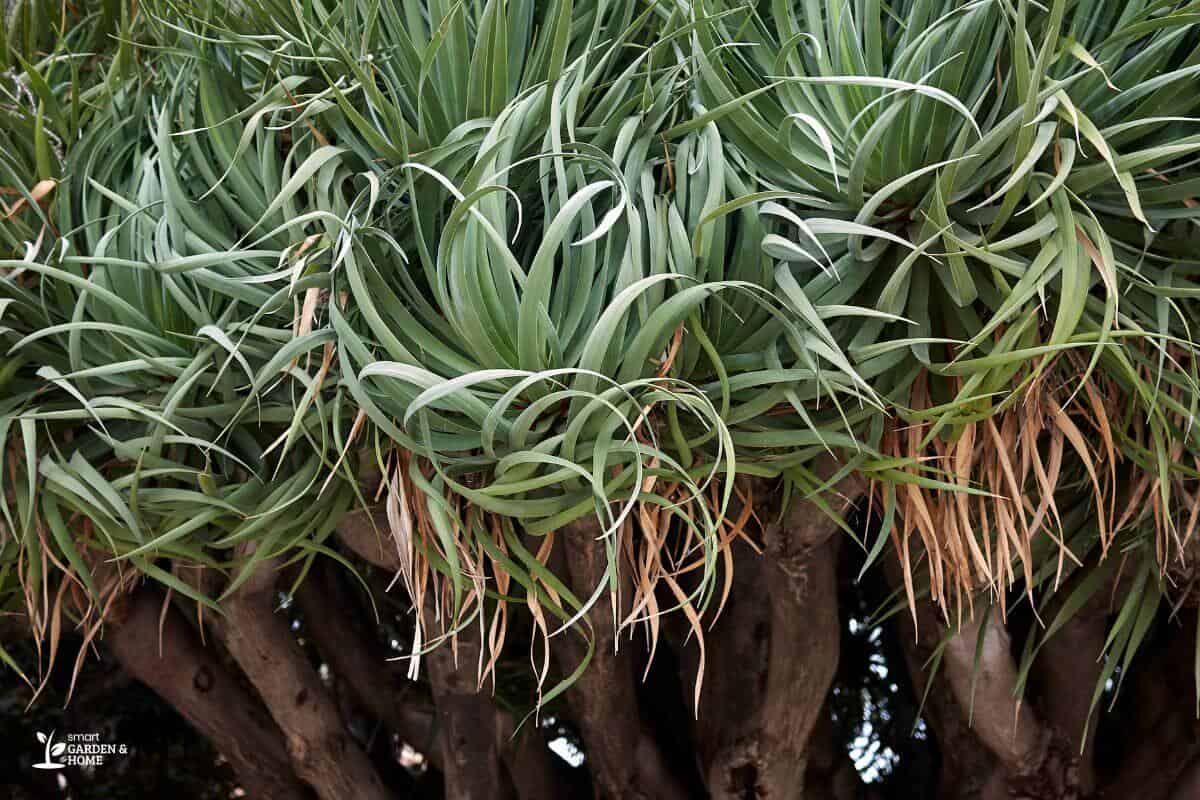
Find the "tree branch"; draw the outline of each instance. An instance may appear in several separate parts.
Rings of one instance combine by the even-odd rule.
[[[895,619],[910,679],[917,698],[924,698],[922,714],[939,746],[941,761],[937,796],[939,800],[979,800],[996,768],[996,759],[983,745],[968,725],[969,713],[959,705],[949,684],[944,670],[939,670],[931,677],[924,668],[939,644],[944,623],[934,606],[926,597],[918,601],[916,626],[909,614],[898,614]],[[884,564],[888,580],[894,589],[903,587],[902,569],[896,553],[891,553]]]
[[[1022,774],[1027,774],[1036,770],[1040,763],[1043,736],[1040,725],[1029,709],[1022,709],[1014,691],[1017,684],[1017,671],[1011,655],[1009,634],[997,614],[978,615],[967,621],[950,639],[944,650],[943,666],[955,697],[962,708],[971,709],[972,728],[989,750],[1007,766]]]
[[[1126,751],[1115,773],[1098,794],[1104,800],[1166,800],[1187,773],[1188,764],[1200,757],[1200,721],[1196,718],[1194,702],[1195,690],[1189,670],[1178,668],[1182,664],[1191,665],[1195,656],[1195,618],[1190,615],[1169,634],[1168,641],[1155,651],[1141,653],[1133,685],[1125,688],[1133,694],[1121,699],[1123,712],[1123,740],[1126,744]],[[1194,781],[1196,771],[1194,767],[1190,772]],[[1183,794],[1189,800],[1196,795]]]
[[[592,658],[586,669],[566,694],[573,718],[580,729],[598,796],[612,800],[673,800],[687,796],[667,767],[651,732],[643,721],[635,689],[635,669],[628,650],[617,653],[617,630],[611,605],[601,599],[587,614],[594,640]],[[590,596],[606,578],[607,558],[603,542],[597,540],[603,531],[594,517],[586,516],[559,529],[557,539],[573,589],[583,596]],[[564,674],[573,671],[584,656],[583,644],[572,633],[559,638],[553,653]]]
[[[749,482],[749,502],[768,523],[764,533],[765,554],[758,556],[746,549],[736,560],[731,597],[709,636],[709,660],[697,729],[708,788],[714,800],[740,800],[745,797],[792,797],[804,781],[810,738],[819,719],[836,671],[840,644],[836,572],[837,524],[811,502],[795,500],[781,521],[778,489],[764,481]],[[840,485],[854,501],[862,487],[855,483]]]
[[[1010,638],[1002,620],[993,614],[978,614],[951,637],[944,651],[943,666],[951,688],[961,708],[970,709],[971,728],[1003,766],[1003,771],[995,774],[987,796],[1014,794],[1019,797],[1071,800],[1080,796],[1077,751],[1043,724],[1032,709],[1016,695],[1017,671],[1011,652]]]
[[[449,646],[444,645],[423,656],[440,724],[433,760],[444,772],[447,798],[494,798],[503,788],[514,789],[522,800],[546,800],[563,796],[548,749],[535,742],[513,740],[515,725],[510,715],[496,707],[490,699],[478,691],[470,666],[478,662],[478,644],[465,635],[459,638],[459,664],[455,662]],[[351,513],[338,527],[339,540],[358,557],[384,571],[394,573],[400,569],[399,555],[382,534],[389,528],[383,508]],[[501,762],[507,770],[506,776],[500,768]]]
[[[259,703],[199,642],[195,632],[177,609],[168,605],[164,593],[147,585],[115,605],[106,622],[104,642],[122,667],[168,702],[228,759],[250,797],[266,800],[305,800],[309,793],[292,772],[280,733]]]
[[[448,644],[436,648],[423,656],[441,722],[441,760],[447,788],[447,796],[469,800],[487,800],[513,797],[513,788],[503,773],[499,742],[502,736],[492,704],[480,694],[473,674],[479,657],[479,643],[472,638],[473,630],[464,630],[459,635],[454,649]],[[455,663],[455,647],[459,661]]]
[[[338,678],[342,681],[360,707],[369,712],[405,741],[426,751],[432,765],[440,767],[440,746],[437,742],[437,729],[432,697],[418,698],[419,685],[409,682],[400,688],[394,685],[386,665],[386,655],[373,636],[358,623],[360,605],[346,587],[330,561],[316,563],[296,592],[295,599],[304,616],[305,629]],[[331,614],[329,609],[336,609],[341,613]]]
[[[1088,725],[1092,697],[1103,670],[1102,654],[1107,634],[1107,619],[1112,598],[1114,581],[1105,581],[1055,634],[1045,642],[1033,668],[1033,675],[1038,693],[1038,708],[1047,724],[1053,728],[1056,736],[1069,745],[1073,753],[1079,754],[1079,786],[1084,795],[1094,791],[1096,781],[1094,747],[1097,724]],[[1050,610],[1051,620],[1085,573],[1080,571],[1077,579],[1068,581],[1056,594]]]
[[[292,634],[286,616],[275,613],[278,563],[273,559],[259,564],[252,575],[225,601],[226,621],[218,627],[227,648],[255,687],[279,727],[286,732],[288,753],[298,775],[313,787],[323,800],[341,800],[352,797],[368,800],[384,800],[390,796],[364,752],[347,734],[335,705]]]

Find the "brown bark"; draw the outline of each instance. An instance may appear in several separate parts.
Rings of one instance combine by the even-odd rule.
[[[1193,759],[1175,782],[1167,800],[1194,800],[1200,796],[1200,759]]]
[[[897,615],[896,621],[909,675],[916,697],[924,699],[922,715],[941,752],[941,762],[938,780],[937,800],[980,800],[996,763],[995,757],[984,747],[968,724],[968,713],[957,701],[944,671],[940,670],[930,676],[925,667],[940,642],[945,624],[929,601],[918,600],[916,626],[908,613]],[[891,557],[886,563],[893,586],[899,586],[901,581],[899,564]]]
[[[513,789],[522,800],[546,800],[563,796],[548,750],[535,736],[514,739],[515,724],[510,714],[498,709],[492,701],[478,690],[474,678],[478,655],[478,643],[470,639],[472,632],[464,631],[459,643],[457,664],[447,643],[422,657],[434,696],[438,719],[437,743],[431,749],[434,763],[442,769],[446,785],[446,796],[456,798],[492,798]],[[338,535],[343,544],[364,561],[390,573],[400,568],[399,555],[386,537],[387,521],[382,508],[352,513],[339,525]],[[359,667],[347,667],[348,673],[361,674]]]
[[[499,740],[504,745],[503,752],[510,777],[520,800],[558,800],[569,796],[555,768],[554,761],[557,757],[549,749],[541,733],[534,728],[524,735],[517,734],[515,721],[512,715],[497,709]]]
[[[166,598],[160,590],[147,586],[117,604],[106,621],[104,641],[125,670],[157,693],[205,736],[232,766],[250,797],[266,800],[305,800],[310,793],[292,772],[281,734],[258,702],[214,657],[212,651],[202,646],[191,626],[178,610],[169,605],[163,614]]]
[[[998,800],[1017,797],[1026,800],[1072,800],[1083,796],[1079,765],[1078,740],[1059,735],[1055,725],[1046,725],[1034,703],[1016,695],[1017,667],[1012,655],[1010,636],[998,611],[980,608],[951,635],[941,615],[927,599],[919,599],[915,611],[917,628],[907,615],[900,622],[902,641],[915,690],[926,699],[926,716],[937,737],[943,762],[938,795],[946,800]],[[926,696],[925,663],[945,639],[940,667]],[[898,557],[893,552],[885,563],[889,581],[895,589],[903,585]],[[1075,713],[1069,704],[1059,711],[1064,715]]]
[[[802,796],[811,734],[821,714],[836,671],[840,644],[836,573],[837,525],[809,501],[795,500],[781,521],[779,504],[768,501],[755,509],[768,524],[764,534],[764,554],[758,557],[746,548],[737,556],[733,590],[724,611],[712,629],[697,731],[707,786],[714,800],[739,800],[758,797],[793,797]],[[760,481],[754,485],[755,498],[779,496],[777,489]],[[851,500],[857,497],[858,486],[851,486]]]
[[[943,666],[951,689],[960,707],[969,709],[974,732],[999,760],[1020,773],[1034,772],[1040,764],[1043,737],[1041,728],[1031,709],[1019,707],[1020,698],[1014,695],[1018,672],[1012,658],[1009,634],[996,613],[985,616],[978,611],[951,636],[944,650]]]
[[[565,791],[555,773],[551,753],[536,730],[524,737],[516,737],[516,725],[511,714],[498,708],[477,686],[476,675],[480,646],[475,629],[461,632],[457,644],[457,661],[450,645],[445,643],[422,657],[432,690],[439,720],[439,762],[446,779],[448,798],[499,800],[515,796],[521,800],[552,800],[563,797]]]
[[[874,800],[879,796],[864,785],[848,754],[837,747],[833,737],[833,728],[828,705],[823,710],[810,738],[804,786],[805,800]]]
[[[226,620],[219,628],[227,648],[256,689],[281,730],[286,731],[287,749],[296,773],[316,790],[322,800],[341,800],[351,797],[367,800],[384,800],[390,796],[364,752],[350,737],[342,723],[336,706],[290,631],[287,617],[276,613],[277,564],[273,558],[259,564],[252,575],[225,601]]]
[[[465,659],[462,671],[455,663],[448,644],[421,656],[433,691],[441,728],[437,749],[448,797],[478,800],[500,792],[505,783],[502,777],[494,714],[488,701],[479,695],[473,680],[468,678],[466,670],[473,668],[479,651],[469,641],[469,634],[464,632],[458,647]],[[343,543],[367,562],[391,572],[401,568],[398,555],[385,539],[387,521],[382,508],[355,512],[339,525],[338,534]]]
[[[511,800],[514,792],[503,770],[499,742],[502,734],[498,727],[497,715],[489,702],[480,693],[475,680],[475,671],[479,655],[479,643],[473,639],[474,630],[464,630],[459,634],[455,649],[449,643],[440,646],[423,656],[441,722],[440,755],[447,788],[447,796],[469,800]],[[454,662],[457,648],[458,663]]]
[[[602,597],[587,614],[594,649],[589,666],[565,695],[574,719],[580,730],[598,797],[607,800],[682,800],[686,794],[668,768],[642,715],[636,693],[637,678],[628,643],[623,651],[617,652],[618,634],[612,606]],[[603,542],[597,540],[602,530],[595,517],[584,517],[558,530],[558,540],[572,587],[578,596],[589,597],[604,580],[608,564]],[[584,648],[575,633],[566,633],[556,639],[555,656],[565,674],[573,671],[584,656]]]
[[[383,649],[368,630],[364,629],[359,620],[360,605],[336,572],[337,568],[330,562],[318,562],[298,588],[295,599],[304,616],[305,629],[326,661],[360,707],[378,719],[405,741],[428,755],[434,766],[440,766],[440,744],[436,742],[437,728],[432,700],[427,693],[421,698],[418,685],[410,682],[405,686],[394,685]]]
[[[1086,796],[1096,789],[1095,760],[1096,719],[1089,721],[1093,692],[1103,670],[1102,654],[1107,634],[1107,618],[1113,593],[1112,581],[1108,581],[1099,587],[1059,630],[1045,642],[1034,664],[1033,673],[1038,692],[1038,708],[1047,724],[1058,738],[1078,757],[1078,781],[1081,792]],[[1068,581],[1055,597],[1065,600],[1075,588],[1077,581]],[[1051,614],[1056,614],[1061,605],[1061,600],[1051,604]]]
[[[959,707],[968,710],[972,730],[999,762],[984,791],[984,798],[1022,797],[1031,800],[1072,800],[1081,796],[1077,753],[1050,728],[1043,724],[1034,708],[1016,695],[1017,673],[1007,629],[995,611],[985,616],[978,608],[974,617],[963,624],[946,645],[942,666]]]
[[[367,509],[359,509],[344,516],[337,525],[337,538],[354,554],[368,563],[393,574],[400,569],[400,556],[395,543],[388,534],[389,525],[383,504]]]

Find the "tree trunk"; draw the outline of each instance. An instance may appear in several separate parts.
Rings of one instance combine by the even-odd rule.
[[[292,634],[286,615],[276,613],[277,562],[273,559],[258,564],[253,574],[225,602],[226,619],[219,629],[227,648],[255,687],[280,729],[286,733],[287,750],[297,774],[314,788],[322,800],[341,800],[352,797],[368,800],[385,800],[390,796],[362,749],[352,740],[342,723],[337,708]]]
[[[1200,755],[1200,721],[1196,717],[1195,688],[1190,670],[1196,654],[1195,619],[1190,613],[1185,619],[1174,623],[1168,639],[1154,651],[1141,653],[1133,685],[1124,687],[1131,695],[1121,700],[1120,712],[1123,718],[1123,737],[1128,745],[1118,768],[1098,795],[1104,800],[1174,800],[1171,792],[1180,793],[1188,786],[1186,780],[1181,788],[1175,789],[1187,775],[1186,767]],[[1183,794],[1189,800],[1198,795]]]
[[[297,591],[295,599],[304,616],[304,628],[338,679],[343,683],[359,706],[382,722],[402,739],[427,755],[433,765],[440,767],[441,759],[436,717],[432,698],[417,685],[405,679],[405,686],[395,686],[386,660],[387,654],[361,622],[363,616],[369,614],[347,588],[331,561],[316,563]],[[330,613],[335,608],[339,613]]]
[[[916,626],[908,612],[897,615],[896,624],[915,697],[924,699],[923,712],[929,731],[938,744],[941,755],[937,800],[981,800],[990,776],[995,771],[996,759],[982,744],[969,724],[969,713],[958,704],[944,671],[940,670],[932,677],[924,670],[944,634],[944,623],[928,599],[919,599]],[[901,585],[899,565],[893,557],[886,562],[890,582],[895,588]]]
[[[514,795],[513,787],[502,769],[499,741],[502,735],[491,702],[481,695],[474,677],[480,649],[474,637],[475,630],[463,630],[455,644],[446,643],[423,656],[441,723],[441,761],[449,796],[466,800],[511,800]]]
[[[764,552],[760,557],[739,543],[732,592],[723,613],[712,629],[697,729],[706,782],[713,800],[738,800],[761,797],[795,798],[802,797],[810,738],[825,705],[837,667],[840,643],[836,565],[836,524],[810,503],[797,499],[779,521],[780,503],[764,502],[756,510],[768,523],[764,533]],[[776,488],[760,481],[751,485],[758,499],[780,495]]]
[[[123,668],[162,697],[205,736],[230,763],[250,797],[266,800],[305,800],[309,793],[292,771],[280,732],[260,705],[198,640],[195,632],[178,610],[168,604],[164,592],[148,585],[116,603],[106,622],[104,641]]]
[[[827,703],[810,737],[804,786],[805,800],[878,800],[878,795],[865,786],[847,752],[841,749],[834,739],[830,709]]]
[[[514,740],[515,725],[510,715],[500,709],[476,687],[474,670],[478,659],[478,642],[471,640],[472,631],[464,631],[459,639],[457,664],[448,642],[422,657],[433,693],[439,728],[433,761],[443,770],[447,798],[498,798],[514,791],[523,800],[540,800],[561,797],[563,790],[556,776],[548,749],[525,740]],[[398,553],[380,534],[387,529],[386,515],[379,509],[369,512],[358,511],[348,516],[338,527],[339,538],[348,549],[368,563],[393,574],[400,568]],[[348,672],[359,673],[359,668],[346,665]]]
[[[1104,582],[1055,634],[1045,642],[1034,664],[1033,675],[1038,692],[1037,705],[1056,738],[1063,743],[1077,759],[1079,788],[1084,795],[1090,794],[1096,789],[1095,758],[1095,740],[1097,720],[1089,718],[1094,690],[1103,670],[1102,654],[1107,634],[1107,617],[1112,597],[1113,582]],[[1065,599],[1075,587],[1070,580],[1055,597]],[[1051,614],[1056,614],[1062,603],[1056,602],[1051,605]]]
[[[608,800],[683,800],[687,795],[667,766],[651,732],[642,717],[636,693],[635,667],[628,643],[622,652],[617,652],[618,634],[611,603],[603,596],[587,614],[594,645],[591,663],[565,696],[581,732],[598,797]],[[604,543],[598,540],[602,530],[596,518],[585,517],[562,528],[557,535],[572,588],[580,596],[587,598],[606,579],[607,563]],[[574,631],[558,636],[554,651],[564,675],[573,671],[585,653]]]

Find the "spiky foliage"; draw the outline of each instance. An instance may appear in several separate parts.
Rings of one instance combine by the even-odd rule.
[[[655,40],[654,33],[683,25],[623,3],[601,9],[582,25],[558,8],[514,5],[437,9],[419,26],[423,6],[371,14],[350,4],[330,13],[317,36],[306,19],[273,7],[251,9],[280,33],[264,37],[249,31],[240,17],[190,19],[190,24],[254,63],[271,64],[276,81],[315,70],[320,79],[295,82],[288,95],[339,146],[314,152],[299,170],[322,170],[335,184],[363,168],[362,192],[343,231],[320,313],[336,337],[341,387],[358,414],[346,434],[377,452],[411,592],[420,598],[432,584],[453,630],[480,613],[491,581],[514,581],[561,622],[577,618],[612,585],[624,551],[639,571],[636,621],[656,618],[655,584],[666,579],[697,620],[718,586],[718,557],[731,541],[724,520],[736,470],[791,471],[806,482],[805,461],[824,445],[848,445],[874,394],[832,342],[824,320],[854,312],[847,308],[814,308],[788,279],[775,296],[775,266],[758,249],[762,228],[750,204],[725,202],[748,189],[730,168],[715,125],[677,122],[683,74],[675,49],[687,31]],[[590,597],[574,597],[544,566],[551,537],[537,555],[520,542],[519,532],[543,538],[583,515],[599,515],[610,560],[608,581]],[[632,523],[658,516],[675,537],[646,536]],[[686,569],[701,576],[695,586],[682,591],[675,576]],[[265,119],[257,115],[244,127],[243,143]],[[480,74],[505,77],[480,86]],[[731,248],[748,256],[726,261]]]
[[[1163,565],[1182,558],[1194,524],[1191,454],[1197,442],[1190,421],[1196,401],[1192,268],[1185,255],[1193,222],[1197,41],[1187,10],[1157,3],[898,3],[773,4],[759,17],[717,4],[693,35],[696,108],[711,109],[723,134],[766,187],[792,191],[786,227],[763,244],[818,292],[833,272],[840,300],[904,318],[837,328],[834,334],[897,411],[869,442],[895,458],[910,459],[908,482],[879,487],[886,517],[896,520],[896,544],[907,553],[928,554],[934,599],[950,605],[989,584],[998,598],[1019,580],[1032,589],[1041,536],[1057,543],[1057,563],[1108,551],[1119,533],[1125,549],[1152,528],[1147,554]],[[1095,513],[1069,529],[1061,505],[1078,503],[1091,504]],[[812,226],[817,214],[838,219],[842,229]],[[957,493],[918,479],[920,474],[962,487]],[[968,487],[985,488],[991,496],[970,497]]]
[[[109,80],[103,108],[63,155],[56,173],[65,176],[22,260],[4,260],[5,396],[3,413],[5,569],[17,577],[31,623],[42,633],[60,630],[61,594],[73,584],[99,598],[92,567],[111,558],[211,607],[216,603],[171,572],[171,563],[205,565],[231,574],[231,591],[258,561],[282,552],[301,558],[315,554],[353,500],[353,487],[341,481],[321,494],[336,453],[321,391],[333,352],[328,332],[312,331],[311,314],[300,302],[320,280],[319,236],[296,236],[294,161],[281,158],[278,172],[262,172],[235,158],[218,125],[211,134],[176,127],[197,117],[219,124],[243,102],[273,119],[292,108],[284,87],[251,99],[228,83],[218,95],[202,81],[171,84],[151,80],[150,85]],[[187,78],[203,67],[208,80],[229,79],[228,71],[182,62]],[[260,146],[271,148],[292,134],[285,126],[268,130]],[[344,199],[330,196],[327,217],[345,210]],[[309,145],[298,133],[287,149],[296,155]],[[66,579],[51,580],[56,566]]]
[[[238,581],[267,556],[316,557],[344,512],[382,494],[416,607],[438,606],[443,634],[489,619],[499,649],[507,601],[529,605],[543,631],[578,620],[631,570],[635,612],[622,622],[657,629],[657,588],[664,583],[697,632],[727,583],[730,541],[744,532],[754,509],[732,514],[736,475],[777,476],[812,498],[853,471],[872,479],[882,522],[872,559],[891,541],[904,557],[909,601],[926,591],[948,612],[1013,590],[1050,594],[1068,569],[1111,569],[1114,548],[1138,566],[1112,646],[1131,654],[1171,582],[1188,583],[1197,505],[1194,262],[1197,29],[1186,4],[950,2],[643,5],[639,3],[247,2],[238,7],[165,1],[86,18],[35,64],[38,36],[29,36],[4,114],[4,183],[21,196],[5,213],[3,279],[4,565],[36,625],[47,624],[49,562],[89,591],[91,559],[110,558],[212,604],[172,570],[203,563]],[[589,596],[575,596],[547,566],[556,531],[595,515],[609,562],[606,580]],[[812,460],[831,451],[841,460],[832,476],[816,477]]]

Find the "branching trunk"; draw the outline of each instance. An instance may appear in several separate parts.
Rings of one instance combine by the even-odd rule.
[[[331,562],[319,562],[298,588],[295,599],[304,615],[305,630],[340,681],[344,684],[360,707],[374,716],[405,741],[427,754],[434,766],[441,767],[440,744],[435,740],[438,733],[433,702],[427,693],[421,698],[416,684],[399,687],[394,685],[386,663],[387,654],[359,620],[360,605],[341,579]]]
[[[923,716],[941,751],[941,764],[938,779],[938,800],[980,800],[996,764],[996,759],[982,744],[969,725],[969,711],[959,706],[943,669],[930,676],[925,667],[934,653],[944,633],[944,623],[928,599],[922,599],[918,601],[916,627],[908,612],[896,616],[899,636],[915,696],[924,699]],[[892,557],[885,563],[893,586],[900,587],[900,565]]]
[[[682,800],[686,794],[668,768],[649,728],[642,717],[635,689],[637,678],[628,643],[623,651],[617,652],[617,633],[612,604],[602,597],[587,615],[595,641],[591,663],[567,694],[567,700],[581,731],[598,795],[607,800]],[[588,597],[605,580],[607,561],[599,524],[593,517],[585,517],[566,526],[558,532],[558,539],[573,587],[579,596]],[[583,655],[583,649],[573,632],[559,636],[554,650],[564,673],[572,672]]]
[[[838,665],[840,634],[837,599],[835,523],[811,503],[796,500],[780,522],[778,503],[763,503],[757,511],[768,524],[764,534],[765,552],[759,557],[745,548],[737,554],[733,590],[726,608],[712,630],[697,730],[707,785],[714,800],[738,800],[761,797],[800,797],[803,791],[809,740],[823,708]],[[755,485],[755,497],[778,495],[775,488],[762,483]]]
[[[994,755],[1005,764],[1023,773],[1034,772],[1039,765],[1042,737],[1040,727],[1030,711],[1018,708],[1019,698],[1013,695],[1018,678],[1011,654],[1011,642],[1002,622],[994,613],[987,616],[978,615],[966,621],[945,647],[943,666],[960,707],[970,709],[973,730]]]
[[[385,800],[389,795],[364,752],[351,738],[343,726],[336,706],[293,636],[286,616],[277,613],[276,593],[277,565],[273,560],[258,564],[254,573],[225,601],[226,621],[219,628],[227,648],[256,689],[280,728],[286,733],[287,750],[297,774],[314,788],[323,800],[341,800],[351,797],[367,800]]]
[[[137,590],[133,596],[117,603],[106,623],[104,641],[125,670],[158,694],[213,743],[214,747],[229,761],[249,796],[266,800],[304,800],[309,796],[306,788],[293,774],[280,732],[257,701],[214,657],[211,650],[201,645],[194,630],[173,606],[164,607],[166,599],[162,592],[149,586]]]
[[[549,751],[535,742],[514,739],[515,725],[510,715],[500,709],[475,686],[475,670],[478,659],[478,642],[472,641],[470,632],[464,632],[459,641],[457,664],[448,643],[423,657],[424,670],[432,687],[437,715],[437,739],[431,748],[434,763],[442,769],[446,786],[446,796],[466,800],[477,798],[498,798],[513,790],[522,800],[548,800],[562,796]],[[395,573],[400,567],[398,553],[386,538],[387,522],[383,513],[356,512],[343,521],[338,530],[341,542],[363,560],[385,571]],[[346,678],[365,686],[366,664],[344,664]],[[392,713],[407,718],[412,712],[396,708]]]
[[[979,612],[951,637],[945,649],[943,665],[951,688],[960,707],[970,709],[971,727],[979,738],[998,760],[1001,767],[994,775],[985,794],[988,799],[1014,796],[1034,800],[1071,800],[1080,797],[1078,754],[1039,719],[1036,711],[1015,694],[1018,678],[1009,636],[1002,620],[995,612],[985,615]]]

